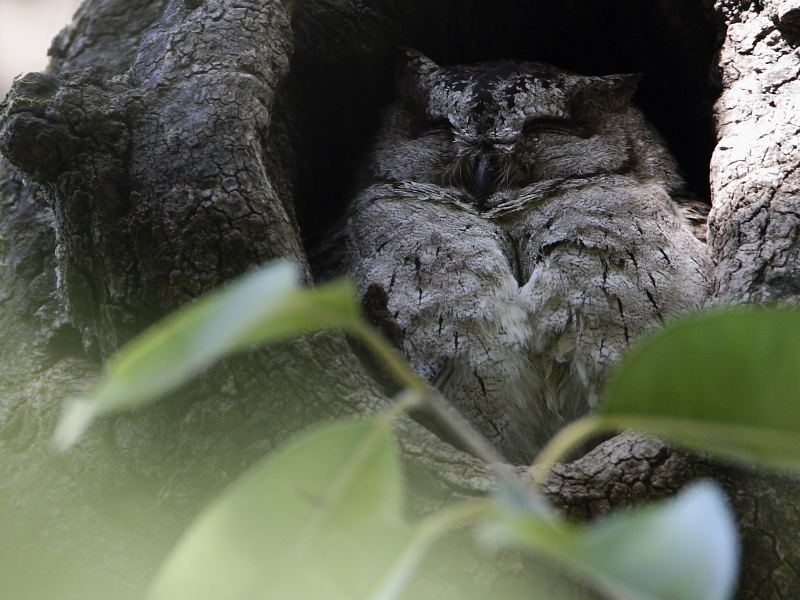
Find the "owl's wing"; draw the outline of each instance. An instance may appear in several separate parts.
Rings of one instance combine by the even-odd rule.
[[[627,347],[649,329],[673,315],[700,308],[708,295],[711,264],[704,245],[698,240],[662,186],[643,184],[622,175],[601,176],[580,187],[571,187],[544,200],[532,197],[528,214],[518,216],[508,227],[519,250],[523,280],[520,296],[528,311],[531,324],[533,360],[545,380],[544,398],[549,410],[566,419],[576,418],[595,405],[603,382],[611,366],[617,362]]]
[[[356,198],[347,216],[347,264],[361,291],[378,282],[389,296],[388,308],[403,331],[404,350],[415,370],[436,386],[492,441],[501,446],[512,410],[508,406],[527,404],[533,384],[529,381],[527,316],[518,301],[519,287],[509,256],[511,252],[506,234],[482,216],[454,190],[426,184],[401,183],[373,185]]]

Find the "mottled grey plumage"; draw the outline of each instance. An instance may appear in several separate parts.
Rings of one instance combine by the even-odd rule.
[[[638,76],[583,77],[540,63],[501,61],[470,66],[440,67],[416,52],[407,51],[398,75],[398,101],[388,109],[361,186],[333,240],[342,249],[341,268],[352,275],[363,293],[372,284],[381,284],[388,294],[388,308],[401,328],[403,348],[415,370],[439,388],[460,411],[512,461],[528,462],[560,427],[594,407],[605,375],[632,341],[669,316],[701,307],[708,293],[710,265],[704,245],[692,233],[678,203],[683,183],[659,135],[630,103]]]

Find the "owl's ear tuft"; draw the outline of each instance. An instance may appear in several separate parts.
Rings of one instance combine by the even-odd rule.
[[[593,109],[605,112],[622,110],[628,105],[637,88],[643,74],[617,74],[600,77],[585,77],[577,87],[572,98],[572,106],[584,111]]]
[[[396,76],[396,86],[399,100],[419,106],[424,106],[427,92],[430,88],[430,77],[440,68],[437,64],[417,50],[407,47],[400,47],[398,54]]]
[[[606,85],[608,89],[607,93],[611,102],[621,107],[629,103],[630,100],[636,91],[639,83],[643,77],[643,74],[637,73],[635,74],[626,74],[612,75],[600,78],[606,81]]]
[[[399,76],[403,73],[419,75],[427,75],[438,69],[439,65],[420,52],[410,47],[399,47],[397,64]]]

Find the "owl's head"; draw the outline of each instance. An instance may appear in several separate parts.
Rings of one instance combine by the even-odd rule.
[[[639,178],[658,177],[656,171],[675,172],[674,164],[657,135],[630,102],[641,75],[580,76],[542,63],[518,61],[496,61],[466,66],[440,66],[415,50],[404,50],[397,70],[397,101],[387,112],[371,165],[374,176],[387,181],[415,181],[461,188],[480,208],[493,193],[545,180],[608,173],[631,173]]]

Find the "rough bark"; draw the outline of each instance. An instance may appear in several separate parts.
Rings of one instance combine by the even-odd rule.
[[[800,60],[796,51],[800,4],[794,2],[770,3],[760,10],[730,11],[726,38],[720,54],[720,69],[724,90],[715,107],[718,142],[712,161],[711,183],[715,206],[711,219],[710,240],[717,267],[716,282],[718,298],[725,301],[794,302],[800,294],[800,200],[798,196],[800,155],[797,144]]]
[[[15,576],[3,582],[9,598],[138,597],[160,560],[198,509],[275,444],[313,421],[372,411],[386,404],[389,388],[361,351],[339,335],[323,334],[225,361],[183,392],[153,407],[103,420],[67,456],[52,455],[48,445],[62,398],[86,391],[100,371],[99,361],[155,319],[251,266],[279,256],[291,257],[307,270],[305,248],[334,221],[347,199],[349,180],[391,92],[393,51],[399,43],[415,46],[442,63],[516,57],[544,60],[584,73],[646,72],[639,101],[672,144],[698,197],[708,195],[708,166],[716,131],[720,141],[711,160],[712,217],[709,243],[718,264],[715,290],[718,301],[794,301],[798,284],[794,93],[800,68],[794,46],[800,25],[794,5],[621,0],[614,11],[587,1],[394,0],[87,0],[72,25],[54,40],[48,72],[19,80],[0,111],[0,240],[0,369],[0,559]],[[593,518],[616,506],[670,494],[692,479],[712,476],[724,484],[740,520],[746,562],[737,598],[786,599],[800,586],[798,481],[739,470],[681,454],[650,438],[620,436],[555,472],[547,484],[548,495],[573,518]],[[413,489],[411,512],[426,513],[455,498],[484,494],[492,483],[486,466],[406,418],[397,426]],[[490,595],[524,565],[518,557],[472,558],[441,566]],[[37,577],[42,556],[56,578]]]

